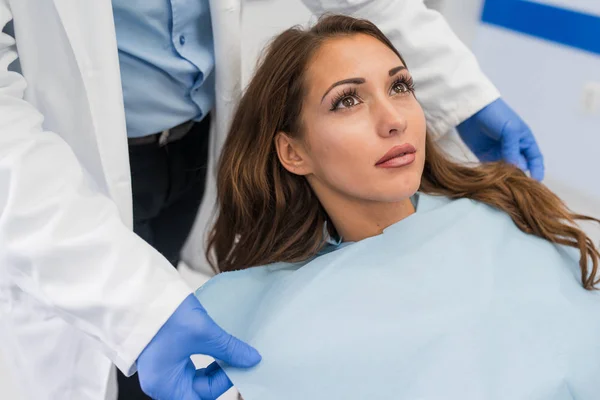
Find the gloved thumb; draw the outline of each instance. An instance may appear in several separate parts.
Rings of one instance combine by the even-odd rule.
[[[233,336],[223,330],[215,324],[212,337],[208,344],[206,354],[224,362],[234,367],[241,368],[246,368],[251,367],[257,364],[261,361],[261,357],[257,350]]]

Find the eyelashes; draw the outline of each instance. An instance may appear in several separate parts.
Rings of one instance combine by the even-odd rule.
[[[331,111],[336,111],[334,110],[339,109],[339,105],[341,104],[343,100],[352,99],[356,100],[358,97],[357,89],[355,88],[346,88],[339,94],[334,98],[332,99],[331,106]]]
[[[357,87],[355,87],[345,89],[332,99],[330,111],[336,111],[353,107],[361,103],[361,101],[358,95]],[[402,75],[395,80],[390,87],[390,91],[393,91],[392,95],[399,95],[411,93],[411,94],[415,92],[414,79],[409,76]],[[340,105],[345,105],[341,109]]]
[[[392,88],[393,88],[397,86],[402,85],[406,88],[404,92],[405,93],[414,93],[415,89],[414,85],[414,81],[412,77],[406,76],[401,76],[392,84]],[[401,92],[396,92],[399,93],[403,93]]]

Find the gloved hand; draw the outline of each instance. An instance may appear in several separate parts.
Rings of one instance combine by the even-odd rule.
[[[487,106],[456,127],[463,141],[480,160],[485,162],[502,160],[515,165],[525,171],[529,170],[532,178],[541,181],[544,176],[544,163],[542,154],[530,129],[524,122],[502,99],[498,99]]]
[[[146,394],[157,400],[212,400],[217,398],[233,385],[216,361],[204,369],[196,370],[190,356],[194,354],[204,354],[223,361],[233,366],[246,368],[258,364],[262,358],[256,350],[225,332],[212,320],[194,295],[190,295],[184,300],[142,352],[137,361],[137,366],[141,387]]]

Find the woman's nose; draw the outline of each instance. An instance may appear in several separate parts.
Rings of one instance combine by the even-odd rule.
[[[382,137],[389,137],[403,133],[407,127],[407,120],[402,111],[389,100],[380,103],[378,107],[379,108],[378,117],[379,121],[378,132]]]

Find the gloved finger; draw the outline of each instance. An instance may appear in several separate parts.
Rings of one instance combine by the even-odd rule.
[[[214,362],[206,368],[197,370],[193,383],[194,391],[199,395],[201,399],[209,399],[211,400],[216,399],[233,386],[231,382],[225,373],[216,362]]]
[[[544,159],[542,154],[536,141],[532,135],[526,138],[521,145],[523,154],[527,160],[527,164],[531,174],[532,178],[539,181],[543,180],[545,171],[544,163]]]
[[[226,332],[215,324],[211,332],[211,337],[206,346],[206,350],[205,354],[210,356],[216,359],[221,360],[235,367],[246,368],[251,367],[257,364],[261,361],[261,357],[257,350]]]
[[[210,316],[195,297],[193,299],[197,304],[193,307],[200,317],[195,323],[198,335],[197,339],[190,348],[191,354],[204,354],[223,361],[233,366],[243,368],[251,367],[259,363],[261,359],[260,354],[252,347],[229,334],[222,329]]]
[[[521,135],[517,132],[506,132],[503,136],[501,147],[502,158],[508,163],[518,166],[520,169],[525,170],[527,169],[527,165],[524,160],[521,153],[520,139]]]
[[[531,175],[532,178],[538,181],[542,181],[544,179],[545,173],[545,169],[544,164],[543,157],[542,157],[529,161],[529,167]]]
[[[520,170],[521,169],[523,172],[527,172],[528,168],[528,164],[526,158],[521,154],[520,153],[518,162],[516,164]]]

